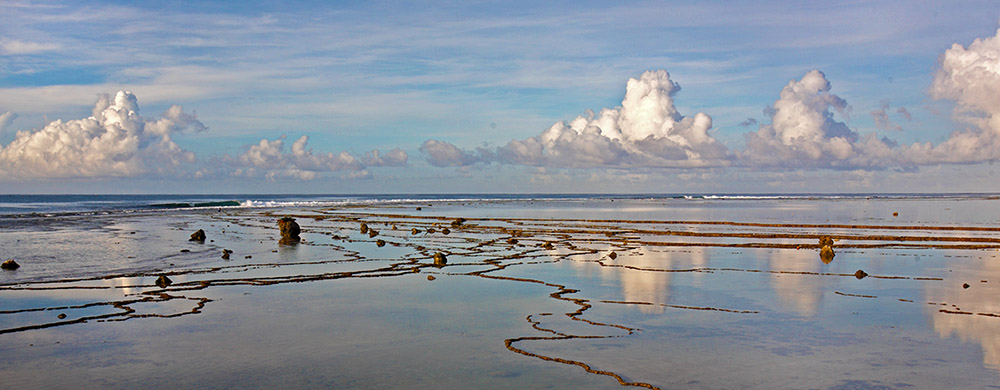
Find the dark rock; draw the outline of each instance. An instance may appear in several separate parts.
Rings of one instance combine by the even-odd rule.
[[[432,281],[436,279],[433,275],[428,275],[427,278],[428,281]]]
[[[967,289],[971,287],[968,283],[964,283],[962,287],[965,289]]]
[[[392,230],[398,230],[397,225],[393,224],[391,227]]]
[[[372,238],[380,234],[379,233],[377,230],[373,229],[369,229],[368,233],[370,238]]]
[[[869,276],[865,271],[859,269],[859,270],[856,271],[854,275],[859,280]]]
[[[613,260],[617,258],[617,256],[618,256],[616,252],[613,251],[608,254],[608,257]]]
[[[894,217],[898,217],[898,212],[893,212],[893,214],[892,214]]]
[[[247,255],[246,254],[245,259],[251,259],[252,257],[252,255]]]
[[[508,245],[509,244],[514,245],[518,243],[518,240],[515,238],[511,238],[507,240]]]
[[[434,264],[437,266],[443,266],[447,264],[447,260],[446,256],[442,253],[440,252],[436,252],[433,256]]]
[[[380,239],[376,241],[376,245],[379,247],[382,247],[386,245],[386,242],[383,240]]]
[[[279,244],[287,245],[300,243],[301,239],[299,236],[300,232],[300,228],[293,217],[284,217],[278,220],[278,224],[281,236]]]
[[[416,207],[417,212],[418,211],[420,211],[423,209],[420,207]]]
[[[430,234],[432,234],[436,233],[436,229],[432,228],[430,228],[426,231]]]
[[[9,259],[0,264],[0,269],[9,270],[14,270],[19,269],[20,265],[12,259]]]
[[[171,284],[172,284],[172,280],[170,279],[165,275],[160,275],[162,276],[159,276],[155,283],[158,287],[165,288]]]
[[[442,228],[442,234],[447,235],[451,233],[451,232],[448,228],[444,228],[443,230]]]
[[[411,234],[415,235],[421,232],[421,231],[415,228],[412,228],[411,230]]]
[[[207,237],[203,229],[200,229],[195,232],[191,234],[189,241],[196,241],[203,242],[205,241]]]
[[[234,252],[233,251],[228,249],[223,249],[223,252],[221,257],[226,260],[230,259],[230,254]]]
[[[834,240],[831,237],[827,236],[823,236],[819,239],[819,243],[821,247],[826,246],[831,246],[831,248],[834,244]]]
[[[369,231],[369,226],[365,223],[361,223],[360,228],[360,232],[363,234],[367,234]]]
[[[183,249],[179,251],[182,253],[188,253],[191,251],[188,249]]]
[[[463,225],[466,221],[466,219],[462,218],[457,218],[451,222],[451,226],[454,227],[459,227]]]
[[[61,313],[56,317],[59,319],[65,319],[67,317],[66,314],[62,313]]]
[[[552,250],[554,249],[554,245],[550,242],[545,242],[542,246],[542,248],[548,250]]]
[[[826,264],[831,263],[835,255],[834,251],[830,245],[826,245],[821,248],[820,255],[821,260]]]

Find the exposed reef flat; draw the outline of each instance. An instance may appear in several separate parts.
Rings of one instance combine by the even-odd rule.
[[[635,202],[593,204],[585,216],[573,211],[584,206],[501,202],[447,202],[319,208],[176,211],[91,218],[84,229],[28,229],[17,232],[19,239],[49,240],[49,255],[41,245],[17,254],[22,269],[0,274],[0,371],[9,385],[20,387],[64,387],[76,383],[103,383],[115,388],[162,382],[164,387],[291,386],[301,387],[554,388],[825,388],[986,387],[1000,379],[1000,305],[993,299],[1000,291],[1000,226],[836,218],[837,222],[774,220],[767,211],[738,210],[739,219],[621,217]],[[94,255],[117,263],[79,270],[57,263],[58,254],[80,243]],[[287,217],[296,220],[300,244],[283,246],[276,220]],[[188,241],[191,232],[202,228],[211,241]],[[821,249],[835,242],[836,257],[821,258]],[[218,255],[226,250],[239,255],[223,260]],[[38,366],[61,374],[39,375]],[[165,377],[164,371],[190,374]]]

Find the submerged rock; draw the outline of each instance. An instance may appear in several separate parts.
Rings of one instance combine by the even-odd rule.
[[[294,218],[286,216],[278,220],[278,224],[281,236],[279,243],[285,245],[300,243],[301,239],[299,236],[300,232],[300,226],[296,223]]]
[[[203,243],[207,238],[207,237],[203,229],[200,229],[195,232],[191,234],[189,241],[198,241]]]
[[[856,271],[854,275],[858,280],[860,280],[870,275],[864,271],[859,269],[859,270]]]
[[[442,266],[447,264],[447,260],[446,256],[442,253],[440,252],[436,252],[433,256],[434,264],[437,266]]]
[[[171,284],[172,284],[172,280],[170,279],[165,275],[160,275],[156,281],[155,284],[161,288],[165,288]]]
[[[9,259],[0,264],[0,269],[9,270],[15,270],[20,267],[20,265],[12,259]]]

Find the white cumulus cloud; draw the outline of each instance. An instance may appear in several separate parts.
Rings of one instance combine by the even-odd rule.
[[[343,172],[342,179],[369,179],[373,176],[366,166],[405,166],[408,156],[404,150],[397,148],[384,153],[374,149],[360,158],[346,151],[335,154],[331,152],[323,153],[315,153],[312,149],[307,147],[308,136],[302,136],[291,143],[290,148],[285,149],[286,136],[283,135],[274,140],[262,139],[258,144],[250,145],[244,153],[236,157],[225,157],[232,169],[231,174],[236,176],[255,177],[261,176],[269,180],[288,178],[303,180],[313,180],[325,173],[336,172]]]
[[[0,149],[0,170],[6,177],[78,177],[133,176],[150,173],[163,174],[171,173],[181,164],[194,162],[195,158],[193,153],[185,151],[171,140],[172,134],[188,129],[204,130],[205,126],[193,115],[184,113],[180,106],[172,106],[157,120],[141,117],[135,95],[127,91],[119,91],[114,97],[104,94],[100,95],[90,117],[65,121],[57,120],[36,131],[19,131],[12,142]]]
[[[598,115],[590,111],[568,122],[559,121],[537,136],[521,140],[513,140],[499,148],[480,148],[475,151],[465,151],[447,142],[432,140],[425,142],[421,149],[433,166],[461,166],[497,161],[502,163],[546,167],[700,167],[729,165],[728,149],[709,134],[712,124],[712,118],[702,112],[686,118],[677,111],[673,98],[680,89],[665,70],[646,71],[638,78],[630,78],[627,83],[625,96],[620,107],[602,109]]]
[[[969,128],[954,133],[945,141],[938,145],[924,144],[914,144],[910,151],[913,159],[922,164],[941,163],[973,163],[997,160],[1000,156],[1000,29],[995,36],[977,39],[967,47],[956,43],[941,56],[940,65],[929,92],[933,98],[953,100],[956,104],[954,116],[962,123],[969,124]]]
[[[743,166],[781,167],[876,168],[899,163],[895,142],[878,137],[873,133],[862,136],[852,130],[843,122],[834,119],[834,111],[843,116],[848,116],[849,106],[845,100],[830,92],[831,84],[820,70],[808,71],[801,79],[791,81],[782,89],[779,98],[768,111],[770,123],[761,125],[758,131],[746,134],[747,145],[745,150],[739,153]]]

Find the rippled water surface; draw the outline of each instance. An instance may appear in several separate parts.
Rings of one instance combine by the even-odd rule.
[[[0,218],[0,248],[22,268],[0,272],[0,375],[10,388],[232,388],[236,387],[359,388],[777,388],[802,389],[997,388],[1000,375],[1000,202],[992,198],[931,198],[629,199],[611,197],[588,199],[421,200],[344,204],[309,204],[45,215]],[[302,244],[279,246],[276,219],[292,215],[302,227]],[[834,258],[820,259],[820,237],[834,238]],[[209,239],[203,243],[188,241],[189,234],[203,228]],[[172,281],[166,287],[155,284],[161,274]],[[362,233],[362,223],[378,233]]]

